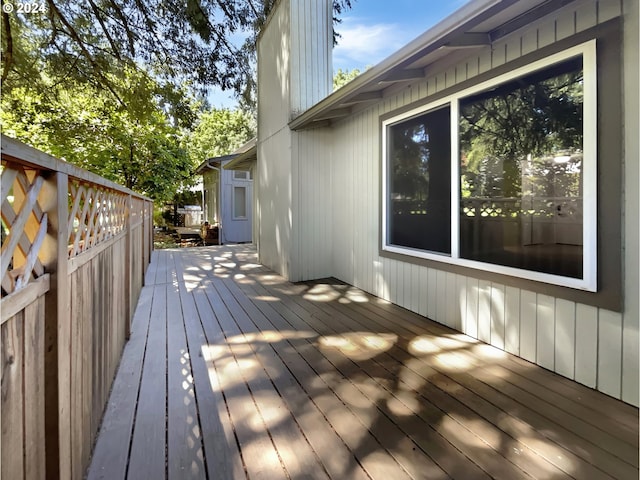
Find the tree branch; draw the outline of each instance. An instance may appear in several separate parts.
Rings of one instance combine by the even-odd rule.
[[[11,31],[10,19],[8,14],[3,7],[2,18],[3,24],[6,34],[6,47],[3,53],[3,68],[1,80],[3,82],[5,81],[12,67],[13,61],[13,39]],[[3,6],[5,3],[3,0]]]
[[[116,3],[115,0],[110,0],[110,3],[116,15],[120,21],[124,29],[126,34],[129,47],[129,52],[132,57],[135,56],[135,43],[133,34],[129,28],[129,25],[126,16],[122,12],[120,8]]]
[[[96,75],[100,80],[101,83],[113,94],[116,99],[122,106],[126,107],[125,102],[120,97],[102,73],[101,69],[86,47],[83,41],[75,30],[70,24],[66,17],[62,14],[53,0],[47,0],[50,9],[60,20],[63,25],[67,28],[67,32],[77,44],[83,55],[89,62],[93,68]]]
[[[122,60],[119,50],[113,39],[110,34],[101,16],[100,11],[96,5],[93,0],[88,0],[89,3],[108,41],[111,46],[114,55],[118,60]]]

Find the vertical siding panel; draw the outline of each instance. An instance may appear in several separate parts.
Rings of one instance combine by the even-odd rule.
[[[491,60],[491,67],[495,68],[505,63],[507,59],[506,54],[507,54],[506,41],[499,41],[493,46]]]
[[[576,31],[579,32],[595,26],[597,22],[597,3],[587,3],[577,7],[576,10]]]
[[[556,329],[555,336],[555,368],[558,373],[567,377],[573,379],[575,375],[575,342],[576,338],[575,331],[575,303],[564,299],[557,299],[555,316],[556,320],[555,325]]]
[[[421,299],[420,290],[420,267],[415,264],[411,264],[411,310],[415,312],[419,312],[420,308],[420,297]]]
[[[379,280],[379,294],[378,296],[386,300],[389,300],[388,283],[388,259],[385,257],[380,257],[379,268],[380,273]]]
[[[478,305],[478,312],[477,316],[478,320],[478,327],[477,338],[482,341],[487,343],[491,343],[491,284],[487,281],[481,280],[479,283],[478,294],[479,292]]]
[[[465,62],[464,64],[460,64],[456,65],[455,70],[455,83],[459,83],[465,80],[466,80],[467,76],[466,69],[467,71],[467,65]]]
[[[478,58],[478,74],[480,74],[489,71],[492,67],[492,60],[493,52],[492,48],[488,48],[481,52]]]
[[[536,362],[536,342],[537,338],[536,329],[537,325],[536,312],[536,293],[522,290],[520,297],[520,355],[525,359],[532,362]]]
[[[360,166],[362,161],[362,156],[359,150],[362,139],[362,125],[358,118],[354,118],[352,122],[354,127],[354,134],[351,141],[353,172],[351,177],[353,197],[352,227],[355,231],[354,241],[352,246],[354,254],[355,270],[355,280],[354,285],[360,288],[363,284],[362,240],[364,236],[362,230],[362,216],[357,213],[364,211],[361,207],[361,197],[362,191],[360,183],[362,180],[362,170]]]
[[[457,307],[456,273],[447,272],[446,277],[446,324],[452,328],[456,328],[456,311],[459,311]]]
[[[420,291],[419,314],[426,317],[428,314],[428,298],[430,285],[429,284],[429,270],[425,267],[420,267]]]
[[[443,72],[436,74],[436,91],[439,92],[446,88],[446,72]]]
[[[405,262],[399,262],[402,266],[403,286],[404,286],[403,295],[403,307],[412,310],[412,295],[413,291],[412,282],[412,270],[413,264]]]
[[[395,291],[395,303],[401,306],[404,306],[404,296],[405,292],[404,283],[404,267],[405,263],[398,261],[394,261],[394,267],[395,275],[394,282],[396,286]]]
[[[491,343],[492,345],[504,350],[505,346],[505,285],[492,284],[491,289]]]
[[[370,110],[367,116],[367,138],[374,140],[369,143],[369,151],[367,156],[369,192],[369,200],[368,204],[369,220],[370,230],[369,254],[368,258],[371,275],[371,287],[375,288],[374,258],[377,258],[377,249],[380,235],[379,222],[379,206],[378,195],[380,184],[378,174],[381,163],[379,153],[379,145],[377,127],[376,117],[373,110]]]
[[[428,297],[428,318],[432,320],[436,320],[437,314],[437,271],[434,269],[428,268],[428,282],[429,286]]]
[[[552,44],[555,40],[555,21],[549,21],[549,22],[542,23],[538,29],[538,49],[548,45]]]
[[[505,292],[505,350],[512,354],[519,355],[520,353],[520,290],[514,287],[507,286]]]
[[[523,56],[534,51],[538,48],[538,29],[530,29],[525,32],[521,38],[521,52]]]
[[[638,347],[639,343],[638,318],[632,318],[632,315],[625,314],[623,321],[623,339],[622,378],[622,400],[637,406],[639,402],[639,379],[638,370],[640,361]]]
[[[451,87],[452,86],[456,84],[456,70],[455,66],[445,72],[445,88]]]
[[[598,23],[603,23],[609,20],[617,17],[621,15],[621,0],[598,0]]]
[[[399,286],[397,271],[397,261],[390,259],[389,262],[389,275],[387,276],[388,280],[389,288],[389,293],[390,301],[393,303],[399,304],[398,299],[398,294],[397,294]]]
[[[623,62],[627,67],[623,78],[624,88],[622,94],[627,105],[635,105],[635,108],[626,109],[624,125],[625,149],[624,181],[626,214],[623,226],[625,246],[624,261],[627,266],[624,273],[625,297],[624,303],[623,332],[622,399],[636,406],[640,403],[639,373],[640,361],[639,357],[640,301],[638,296],[640,253],[638,249],[640,242],[640,217],[637,213],[640,194],[637,181],[640,176],[640,146],[637,135],[640,130],[640,120],[637,109],[640,93],[638,89],[638,41],[640,18],[640,3],[636,1],[628,1],[623,4],[624,8],[623,51]]]
[[[575,335],[576,339],[575,364],[575,380],[587,386],[595,388],[597,380],[597,362],[598,340],[598,313],[597,308],[580,304],[576,304],[576,316]]]
[[[464,333],[474,338],[478,338],[478,313],[479,283],[477,279],[469,277],[467,279],[467,298],[466,302],[467,310],[466,319],[467,317],[466,325],[466,329]]]
[[[464,331],[466,323],[466,297],[467,293],[466,288],[466,277],[462,275],[456,275],[456,306],[455,327],[457,330]]]
[[[520,36],[515,36],[505,44],[506,51],[505,56],[506,63],[507,62],[514,60],[518,58],[522,55],[522,41]]]
[[[537,342],[536,355],[537,359],[536,363],[548,369],[553,370],[554,366],[555,324],[555,299],[551,296],[539,294],[537,297]]]
[[[436,321],[439,323],[446,324],[446,272],[437,269],[437,294],[436,303],[437,307],[436,316]]]
[[[480,58],[476,56],[469,59],[466,63],[466,79],[468,79],[478,75],[479,59]]]
[[[598,373],[597,388],[601,391],[616,398],[620,398],[621,390],[622,329],[622,319],[620,314],[606,310],[600,309],[598,323]]]
[[[576,15],[574,10],[572,9],[563,12],[556,20],[556,41],[570,36],[575,34]]]

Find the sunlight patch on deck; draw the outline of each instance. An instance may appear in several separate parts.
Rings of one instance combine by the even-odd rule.
[[[485,358],[492,359],[500,359],[507,358],[508,354],[504,351],[496,347],[490,345],[484,344],[478,344],[471,348],[473,352],[480,355]]]
[[[387,333],[357,332],[348,332],[338,336],[329,335],[320,337],[318,341],[320,348],[334,349],[338,350],[343,354],[348,357],[355,360],[366,360],[374,357],[381,353],[389,350],[393,345],[397,343],[398,338],[397,334]]]
[[[302,295],[304,299],[315,302],[330,302],[339,299],[342,295],[340,292],[335,290],[332,286],[324,284],[318,284],[309,289],[306,294]]]
[[[449,352],[446,352],[435,355],[435,360],[437,364],[446,370],[460,371],[469,370],[477,366],[476,362],[471,357]]]
[[[435,341],[435,337],[430,335],[423,335],[415,337],[409,344],[408,346],[410,354],[417,355],[432,354],[440,352],[441,348],[437,345]]]
[[[415,414],[415,412],[419,412],[421,407],[421,403],[414,393],[408,390],[400,389],[392,396],[387,399],[386,406],[392,414],[399,416],[410,416]]]
[[[257,295],[250,298],[261,301],[270,302],[278,302],[281,300],[278,298],[273,296],[267,295]]]

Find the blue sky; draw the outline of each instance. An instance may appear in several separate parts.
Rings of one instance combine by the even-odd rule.
[[[357,68],[362,70],[367,66],[373,66],[399,49],[465,4],[468,0],[356,0],[352,2],[352,8],[342,16],[342,23],[337,25],[336,29],[342,36],[333,53],[334,71]]]
[[[469,0],[352,0],[352,8],[341,15],[342,22],[335,27],[341,37],[333,52],[333,69],[351,70],[355,68],[363,70],[368,66],[374,66],[465,4]],[[209,97],[213,106],[233,108],[236,103],[231,94],[215,91]]]

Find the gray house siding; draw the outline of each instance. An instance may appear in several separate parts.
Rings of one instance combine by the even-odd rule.
[[[329,127],[282,134],[282,141],[259,136],[260,196],[266,200],[279,188],[290,188],[290,197],[279,207],[288,211],[286,241],[273,238],[274,231],[266,232],[263,215],[260,226],[265,235],[259,238],[261,258],[294,281],[332,276],[420,314],[631,404],[638,405],[638,262],[638,213],[621,215],[623,306],[616,311],[519,286],[515,283],[490,280],[467,269],[464,273],[380,253],[381,117],[417,102],[426,102],[446,89],[462,84],[524,56],[550,46],[616,18],[621,18],[622,29],[623,101],[623,195],[617,199],[624,212],[638,212],[638,2],[634,0],[575,1],[482,49],[448,56],[431,65],[427,77],[408,86],[387,88],[380,102],[360,109]],[[285,166],[277,171],[277,178],[287,179],[285,183],[272,184],[274,159],[284,152],[291,155],[290,171]],[[261,42],[271,42],[276,35],[268,29]]]

